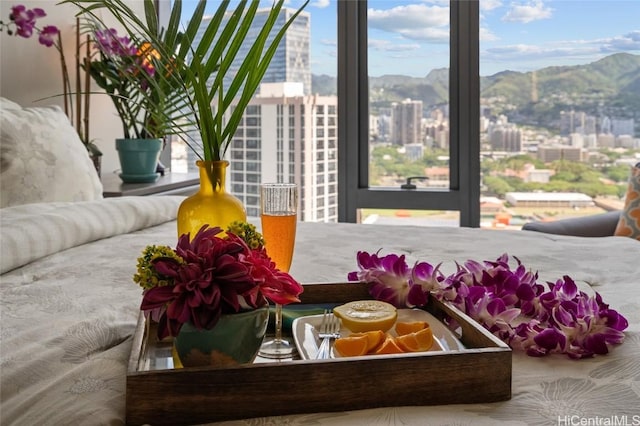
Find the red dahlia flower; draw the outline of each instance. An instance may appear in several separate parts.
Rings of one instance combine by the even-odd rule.
[[[232,233],[220,237],[222,228],[208,228],[205,224],[191,240],[189,234],[182,235],[179,239],[175,252],[179,259],[171,257],[158,257],[151,262],[157,273],[170,279],[172,284],[152,288],[144,292],[141,309],[145,311],[163,310],[159,322],[158,337],[176,336],[184,323],[191,322],[197,329],[210,329],[214,327],[222,314],[231,314],[265,305],[268,299],[281,304],[299,301],[298,296],[303,290],[302,286],[288,274],[277,269],[262,247],[253,250],[240,238]]]

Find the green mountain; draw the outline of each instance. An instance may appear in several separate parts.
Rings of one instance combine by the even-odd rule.
[[[598,116],[603,114],[623,118],[635,118],[640,125],[640,55],[616,53],[590,64],[571,66],[552,66],[529,72],[504,71],[481,79],[481,96],[484,102],[489,102],[492,114],[507,113],[512,121],[523,124],[546,125],[558,119],[560,111],[573,109]],[[387,75],[369,78],[372,112],[388,106],[392,102],[409,98],[423,101],[425,113],[432,106],[446,102],[448,98],[448,68],[432,70],[424,79],[399,75]],[[326,95],[335,95],[337,86],[334,77],[312,75],[313,92]]]

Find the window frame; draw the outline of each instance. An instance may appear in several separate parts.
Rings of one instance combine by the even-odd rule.
[[[439,210],[459,211],[459,225],[465,227],[480,227],[480,136],[479,17],[479,1],[450,1],[450,71],[449,94],[450,123],[450,185],[448,189],[422,189],[410,190],[395,188],[369,186],[369,130],[368,52],[367,1],[339,0],[337,6],[337,33],[338,153],[338,222],[358,222],[358,209],[369,208]]]

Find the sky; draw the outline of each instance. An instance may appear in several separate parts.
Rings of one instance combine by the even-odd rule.
[[[590,63],[616,52],[640,54],[640,0],[480,0],[480,75],[485,76],[508,70],[523,72],[554,65],[574,65]],[[447,68],[449,64],[449,0],[368,0],[369,75],[400,74],[423,78],[433,68]],[[313,74],[336,75],[336,0],[311,0],[305,10],[311,15],[311,70]],[[190,16],[194,0],[184,0],[184,16]],[[297,8],[302,4],[302,0],[287,0],[287,7]],[[209,0],[212,11],[219,3],[215,0]]]

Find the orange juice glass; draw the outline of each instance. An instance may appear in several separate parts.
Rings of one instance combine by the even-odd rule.
[[[262,234],[264,239],[267,253],[275,264],[278,269],[288,272],[290,267],[294,251],[297,219],[298,190],[296,184],[274,183],[266,183],[261,185],[260,193],[261,217]],[[275,337],[263,343],[258,354],[266,358],[280,359],[292,357],[295,351],[295,346],[282,337],[282,308],[281,304],[275,304]]]

